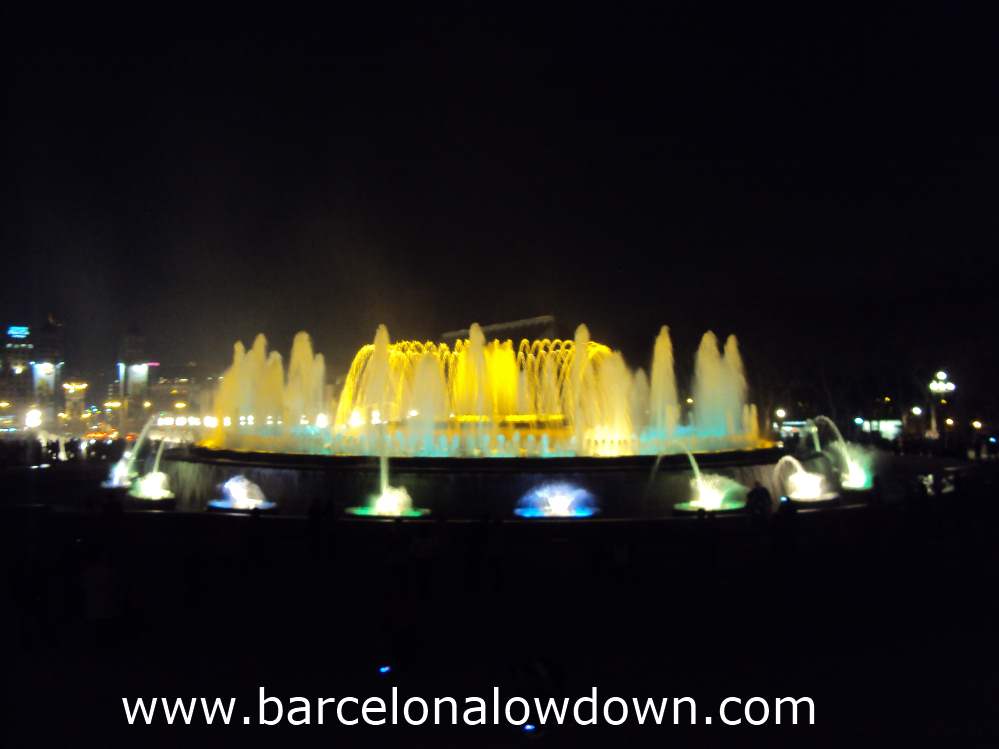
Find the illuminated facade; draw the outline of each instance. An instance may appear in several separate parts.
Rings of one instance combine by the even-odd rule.
[[[3,325],[3,345],[0,353],[0,428],[10,430],[23,425],[24,417],[29,411],[40,411],[41,426],[53,426],[62,407],[63,328],[50,317],[43,325],[36,327],[20,324]]]
[[[31,339],[31,328],[25,325],[4,325],[3,347],[0,351],[0,405],[0,427],[7,429],[16,428],[17,414],[25,412],[33,399],[34,392],[31,365],[33,358],[34,345]]]
[[[118,360],[116,364],[113,395],[107,403],[116,405],[106,405],[106,411],[110,410],[113,423],[124,432],[139,431],[146,420],[148,408],[145,404],[148,400],[148,388],[150,376],[150,368],[158,365],[148,361],[145,352],[145,338],[136,330],[129,330],[120,342]]]

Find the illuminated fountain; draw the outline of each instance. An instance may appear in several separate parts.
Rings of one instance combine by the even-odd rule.
[[[686,451],[693,475],[690,483],[692,498],[687,501],[676,504],[673,510],[681,513],[698,511],[717,512],[739,511],[745,508],[747,489],[736,480],[720,475],[702,475],[694,455],[689,451]]]
[[[222,487],[223,498],[210,500],[208,504],[212,509],[228,511],[265,511],[276,508],[276,503],[268,500],[259,486],[242,475],[236,475],[225,481]]]
[[[384,453],[380,456],[379,475],[379,493],[373,497],[367,506],[353,507],[345,509],[348,514],[363,516],[413,517],[423,516],[430,512],[426,509],[413,507],[411,498],[405,487],[394,487],[389,484],[388,467],[388,457]]]
[[[840,483],[843,488],[848,490],[859,491],[870,489],[872,484],[872,473],[870,469],[870,459],[857,448],[849,445],[844,439],[836,424],[829,418],[823,415],[818,415],[812,421],[812,436],[815,452],[822,452],[818,426],[821,422],[826,424],[835,437],[831,444],[836,450],[839,456]]]
[[[130,489],[133,482],[138,476],[135,464],[141,449],[148,440],[148,436],[157,417],[153,416],[147,421],[131,449],[125,451],[120,459],[114,463],[110,470],[108,478],[101,485],[107,489]]]
[[[516,516],[527,518],[538,518],[542,517],[559,518],[574,518],[591,517],[599,511],[593,495],[584,488],[568,482],[547,482],[533,488],[521,498],[515,511]]]
[[[391,340],[384,325],[355,355],[337,397],[326,384],[325,362],[304,332],[296,335],[287,361],[259,335],[248,349],[238,342],[210,406],[188,415],[181,434],[177,420],[160,425],[175,442],[201,437],[197,445],[167,451],[162,460],[183,507],[202,508],[218,495],[219,482],[245,469],[269,496],[281,496],[281,512],[304,513],[315,497],[332,497],[338,510],[361,516],[410,517],[432,513],[445,517],[572,517],[668,514],[675,498],[687,499],[691,510],[725,511],[745,505],[745,487],[725,476],[751,477],[753,466],[765,465],[768,473],[778,456],[771,443],[759,437],[756,409],[747,401],[748,388],[737,340],[704,333],[694,358],[686,404],[681,409],[673,344],[667,327],[657,332],[649,370],[628,368],[621,353],[591,339],[587,328],[580,324],[571,339],[488,340],[480,326],[472,324],[467,337],[450,344]],[[660,472],[657,487],[664,501],[651,503],[643,492],[653,457]],[[374,457],[379,461],[378,475],[365,490]]]
[[[175,496],[169,489],[169,481],[166,474],[155,470],[140,477],[134,481],[128,493],[132,498],[154,501],[171,499]]]
[[[294,337],[287,372],[280,353],[268,350],[265,337],[259,334],[248,351],[240,341],[235,344],[232,363],[223,376],[215,396],[213,412],[200,420],[207,433],[206,446],[250,450],[315,453],[322,452],[329,441],[329,425],[325,395],[325,365],[323,355],[313,353],[311,338],[302,331]]]
[[[132,498],[147,500],[162,500],[171,499],[175,496],[169,489],[169,479],[167,475],[160,471],[160,462],[167,440],[161,440],[157,450],[152,471],[136,479],[132,483],[128,493]]]
[[[774,467],[774,484],[783,491],[786,497],[795,502],[823,502],[836,499],[838,495],[833,491],[829,490],[826,477],[820,473],[810,472],[806,470],[802,463],[792,456],[783,456]]]
[[[453,344],[412,341],[391,342],[386,328],[380,325],[372,342],[357,351],[336,404],[324,396],[325,369],[322,356],[314,353],[307,334],[296,335],[286,374],[280,354],[268,351],[264,336],[258,336],[249,351],[237,342],[231,367],[225,373],[211,412],[202,419],[208,435],[202,444],[211,448],[338,455],[386,455],[394,457],[547,457],[653,455],[674,449],[679,440],[700,452],[761,447],[755,407],[746,402],[747,385],[736,340],[730,336],[722,348],[713,333],[705,333],[696,354],[693,382],[694,408],[689,422],[683,424],[677,394],[672,343],[667,328],[662,328],[655,342],[651,375],[628,369],[621,354],[591,340],[586,326],[578,326],[573,340],[487,341],[479,325],[471,325],[468,338]]]

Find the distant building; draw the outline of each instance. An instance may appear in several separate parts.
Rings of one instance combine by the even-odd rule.
[[[144,335],[131,328],[123,337],[119,345],[118,360],[116,366],[116,378],[114,384],[114,393],[109,401],[110,416],[118,418],[111,419],[118,428],[125,432],[139,431],[148,417],[148,388],[151,368],[157,367],[159,363],[147,361]]]
[[[180,365],[167,365],[160,367],[150,381],[148,395],[153,413],[169,413],[173,415],[192,415],[199,416],[208,412],[219,378],[215,373],[207,371],[193,361]]]
[[[0,427],[6,430],[22,427],[28,411],[40,411],[41,426],[53,427],[62,405],[63,327],[50,316],[44,324],[35,328],[22,324],[10,324],[3,326],[3,345],[0,351]]]
[[[17,428],[25,413],[33,401],[34,394],[32,364],[34,357],[34,345],[31,339],[31,330],[28,325],[4,325],[3,347],[0,351],[0,428],[9,429]]]

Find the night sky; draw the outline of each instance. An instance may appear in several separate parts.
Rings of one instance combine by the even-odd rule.
[[[943,366],[984,399],[997,375],[995,262],[998,139],[945,135],[977,128],[968,108],[995,100],[990,48],[957,18],[926,19],[917,29],[897,20],[731,18],[726,22],[611,14],[597,17],[497,18],[341,19],[244,35],[100,28],[11,32],[6,42],[4,169],[0,239],[6,261],[0,320],[37,322],[51,311],[66,325],[68,369],[95,378],[109,371],[121,334],[132,325],[145,334],[151,359],[225,365],[233,341],[262,331],[284,352],[295,330],[306,329],[337,370],[383,321],[394,337],[435,338],[445,330],[551,312],[570,335],[576,322],[588,322],[593,336],[623,350],[632,365],[646,365],[659,324],[672,326],[682,374],[704,329],[739,334],[752,383],[765,378],[822,376],[894,392]]]

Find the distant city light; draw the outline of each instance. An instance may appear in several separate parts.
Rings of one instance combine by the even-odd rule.
[[[149,409],[152,405],[151,401],[147,400],[143,402],[143,408]]]
[[[316,417],[315,422],[315,426],[320,429],[328,428],[329,424],[328,416],[324,413],[319,413]]]
[[[913,406],[911,409],[911,413],[916,416],[920,416],[923,412],[921,407],[919,406]]]
[[[939,381],[945,381],[949,378],[946,372],[942,370],[936,372],[935,379]]]
[[[187,403],[183,401],[178,401],[174,403],[174,407],[177,409],[183,409],[187,407]]]
[[[109,401],[104,403],[104,408],[108,409],[112,409],[119,408],[123,405],[121,401],[113,400],[115,401]]]
[[[973,428],[977,430],[979,430],[982,428],[983,424],[981,421],[976,419],[971,422]]]
[[[25,428],[32,429],[40,427],[42,423],[42,412],[36,408],[32,408],[25,413]]]
[[[686,399],[686,403],[689,405],[691,405],[694,403],[694,399],[691,397],[687,397]]]
[[[777,408],[775,412],[776,417],[780,419],[784,419],[787,414],[786,410],[783,408]]]
[[[953,418],[947,418],[944,423],[948,426],[954,426],[955,422]]]
[[[61,386],[70,394],[80,391],[87,390],[88,384],[84,382],[66,382]]]
[[[10,407],[11,403],[6,400],[2,400],[4,401],[0,401],[0,408],[6,408]]]
[[[27,338],[30,334],[30,328],[27,326],[17,326],[13,325],[8,327],[7,331],[7,335],[12,338],[19,339]]]
[[[858,417],[853,418],[855,419],[853,420],[856,425],[860,426],[864,424],[864,420],[863,418],[858,416]]]
[[[208,428],[216,428],[219,422],[217,417],[210,415],[204,417],[203,421],[203,425]]]
[[[886,403],[890,403],[891,401],[891,397],[889,396],[884,396],[884,402]]]

